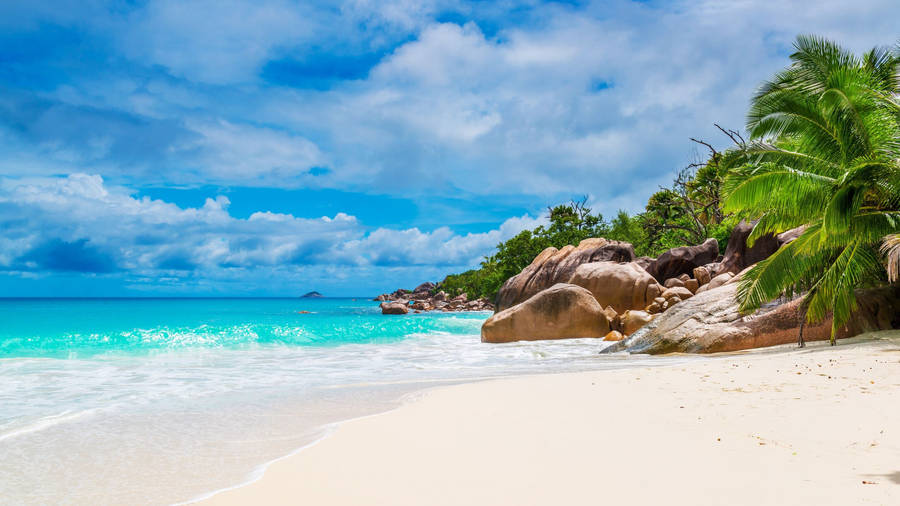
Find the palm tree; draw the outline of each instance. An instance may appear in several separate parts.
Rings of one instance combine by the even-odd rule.
[[[831,342],[856,308],[855,289],[886,278],[880,246],[899,248],[900,239],[888,237],[900,231],[900,109],[896,98],[900,90],[900,52],[877,48],[859,58],[828,40],[804,35],[796,40],[791,65],[764,84],[752,101],[747,127],[752,141],[743,150],[752,162],[731,172],[725,182],[725,209],[757,222],[749,239],[751,243],[762,235],[807,226],[798,238],[749,270],[737,287],[741,310],[750,311],[779,296],[805,293],[802,305],[808,322],[822,321],[832,312]],[[896,259],[900,249],[893,249],[890,257]]]

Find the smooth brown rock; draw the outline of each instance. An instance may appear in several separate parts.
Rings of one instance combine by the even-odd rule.
[[[622,315],[623,327],[623,334],[627,336],[632,334],[639,329],[648,323],[653,320],[653,315],[643,311],[628,310]]]
[[[711,279],[710,272],[705,266],[701,266],[694,269],[693,272],[694,280],[695,278],[700,286],[707,284]]]
[[[726,273],[720,274],[710,280],[710,282],[698,288],[696,294],[697,294],[723,286],[734,278],[735,278],[734,274],[727,272]]]
[[[416,300],[411,306],[412,309],[419,311],[429,311],[434,307],[426,301]]]
[[[603,340],[606,341],[620,341],[624,339],[624,337],[622,333],[618,331],[614,330],[612,330],[605,336]]]
[[[651,314],[655,314],[661,312],[662,308],[661,304],[658,303],[654,301],[649,305],[645,308],[645,311]]]
[[[799,309],[801,300],[797,299],[781,305],[771,304],[749,315],[740,315],[736,298],[737,282],[728,284],[699,294],[659,315],[652,322],[633,334],[630,338],[609,349],[610,352],[624,350],[635,353],[665,353],[678,352],[701,353],[722,352],[796,343],[803,315]],[[838,331],[837,338],[848,337],[869,331],[900,328],[900,287],[894,286],[857,291],[858,308],[847,325]],[[803,333],[805,341],[828,340],[831,334],[830,317],[823,322],[805,325]]]
[[[380,307],[383,314],[392,314],[390,315],[399,314],[407,314],[409,310],[408,305],[404,302],[381,302]]]
[[[737,273],[746,268],[767,258],[773,254],[781,247],[797,238],[804,231],[806,227],[798,227],[777,235],[767,234],[757,239],[751,248],[746,244],[756,222],[750,223],[742,220],[733,230],[722,258],[709,267],[710,272],[713,277],[726,272]]]
[[[562,339],[569,338],[601,338],[610,332],[609,323],[601,306],[588,290],[575,285],[560,283],[540,292],[522,303],[494,314],[483,325],[481,331],[482,342],[491,343],[498,343],[528,340]]]
[[[714,289],[719,287],[731,281],[735,276],[733,273],[727,272],[716,276],[716,277],[711,280],[709,284],[707,285],[707,289]]]
[[[684,287],[691,291],[692,293],[696,293],[696,292],[699,288],[699,284],[697,280],[695,279],[690,279],[685,282],[685,283]]]
[[[678,287],[682,287],[686,285],[685,284],[684,281],[678,278],[671,278],[667,280],[666,280],[663,286],[666,288]]]
[[[426,282],[417,286],[413,291],[415,293],[425,293],[430,294],[437,286],[432,282]]]
[[[665,290],[660,296],[668,301],[673,297],[679,297],[682,301],[692,297],[693,293],[685,287],[674,287]]]
[[[578,266],[568,283],[589,289],[602,306],[611,306],[619,315],[629,309],[643,309],[658,296],[662,290],[653,277],[635,263],[593,262]]]
[[[661,283],[670,278],[677,277],[682,274],[692,273],[694,268],[708,264],[715,261],[719,254],[718,243],[715,238],[710,238],[700,245],[679,247],[668,250],[647,266],[646,270]]]
[[[631,244],[599,238],[584,239],[577,247],[569,245],[559,250],[555,248],[547,248],[534,259],[530,265],[504,283],[497,296],[497,310],[504,310],[527,299],[540,291],[556,284],[569,282],[577,267],[583,264],[602,261],[629,262],[635,258]]]

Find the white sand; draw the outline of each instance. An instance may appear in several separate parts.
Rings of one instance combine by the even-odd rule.
[[[211,504],[544,505],[602,504],[769,505],[900,505],[900,333],[893,333],[891,339],[783,352],[722,356],[682,366],[510,378],[436,389],[392,412],[345,423],[320,443],[271,465],[259,481],[209,498]]]

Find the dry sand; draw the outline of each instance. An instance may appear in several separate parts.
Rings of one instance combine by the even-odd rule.
[[[213,496],[208,503],[226,505],[293,504],[326,505],[565,505],[588,504],[621,505],[850,505],[863,504],[900,505],[900,333],[895,332],[874,342],[847,341],[834,348],[818,344],[802,350],[720,356],[680,366],[509,378],[434,389],[394,411],[342,424],[335,433],[301,452],[271,465],[260,481]]]

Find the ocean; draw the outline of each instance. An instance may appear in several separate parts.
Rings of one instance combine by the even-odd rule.
[[[664,359],[598,354],[607,343],[589,339],[492,345],[480,343],[479,328],[490,313],[432,313],[382,316],[377,303],[364,298],[266,299],[117,298],[113,299],[0,299],[0,496],[5,504],[171,504],[189,500],[254,479],[272,461],[322,437],[336,422],[392,409],[406,397],[427,387],[507,375],[570,371],[652,364]]]

